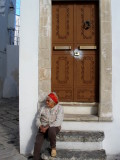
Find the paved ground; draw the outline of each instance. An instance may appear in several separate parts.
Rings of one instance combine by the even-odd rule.
[[[0,160],[27,160],[27,158],[22,155],[19,154],[19,104],[18,99],[14,98],[10,98],[12,99],[0,99]],[[108,160],[120,160],[120,156],[118,156],[110,157],[112,156],[108,157]]]
[[[25,160],[28,159],[19,154],[19,106],[18,99],[12,98],[10,99],[1,99],[0,102],[0,160]]]

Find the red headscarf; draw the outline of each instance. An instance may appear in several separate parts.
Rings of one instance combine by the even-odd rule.
[[[58,98],[54,93],[50,93],[48,96],[57,104],[58,102]]]

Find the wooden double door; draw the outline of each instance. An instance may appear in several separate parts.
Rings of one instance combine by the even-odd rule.
[[[52,7],[52,80],[51,78],[52,86],[52,91],[54,91],[58,94],[60,101],[67,102],[98,102],[99,98],[98,96],[99,94],[99,66],[99,27],[98,2],[53,2]]]

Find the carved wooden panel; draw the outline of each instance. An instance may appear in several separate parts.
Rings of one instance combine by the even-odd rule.
[[[67,60],[67,57],[65,57],[61,56],[63,57],[58,57],[57,61],[56,62],[56,80],[57,80],[59,84],[64,84],[68,82],[70,77],[69,76],[69,66],[70,68],[69,64],[69,60]]]
[[[74,26],[73,21],[73,5],[67,3],[61,4],[58,3],[56,4],[57,3],[53,4],[52,11],[52,17],[53,15],[52,22],[52,34],[53,42],[57,43],[60,42],[73,42],[73,24]]]
[[[58,94],[60,101],[73,101],[73,77],[74,79],[73,74],[73,58],[70,54],[71,51],[63,51],[57,50],[59,51],[53,50],[52,59],[52,91],[54,91]]]
[[[96,102],[94,101],[98,100],[98,95],[96,93],[96,89],[95,91],[96,86],[92,86],[92,87],[85,88],[85,87],[78,88],[75,94],[75,101],[86,102]]]
[[[98,70],[99,65],[98,61],[98,57],[99,59],[97,52],[93,50],[94,51],[83,51],[83,56],[80,60],[76,59],[74,59],[74,91],[74,99],[75,101],[86,102],[93,102],[98,101],[98,95],[96,93],[96,88],[98,88],[98,75],[99,77]]]
[[[64,101],[68,102],[73,101],[73,90],[68,89],[64,88],[62,89],[54,88],[53,92],[54,90],[57,94],[59,98],[59,100],[64,102]]]
[[[97,5],[94,4],[96,3],[88,3],[87,1],[87,3],[76,5],[76,20],[77,18],[76,24],[76,28],[77,32],[76,37],[76,41],[83,44],[96,44],[97,40],[97,36],[99,35],[95,33],[98,33],[98,21],[99,21],[97,13],[99,12],[97,12],[98,10]]]
[[[83,57],[79,60],[75,59],[74,62],[74,72],[78,74],[75,74],[75,79],[77,86],[78,84],[83,85],[95,85],[96,79],[96,72],[98,68],[98,62],[97,64],[98,60],[97,62],[98,55],[96,55],[95,51],[83,51]]]

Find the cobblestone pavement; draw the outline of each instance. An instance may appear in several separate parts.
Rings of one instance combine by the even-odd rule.
[[[12,98],[10,99],[0,99],[0,160],[26,160],[27,158],[22,155],[19,154],[19,102],[18,98]]]

